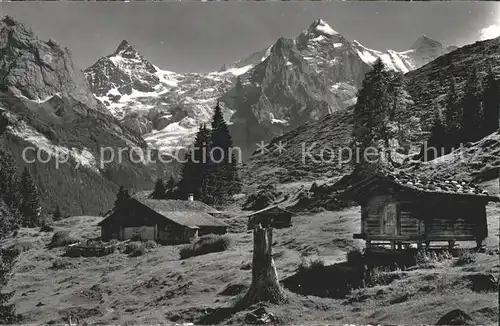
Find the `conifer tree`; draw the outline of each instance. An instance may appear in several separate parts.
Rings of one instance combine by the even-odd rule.
[[[374,64],[372,70],[366,74],[360,90],[358,91],[357,102],[354,108],[354,126],[353,130],[354,144],[354,150],[360,153],[359,157],[360,161],[357,160],[358,155],[353,156],[357,158],[352,162],[356,169],[362,169],[367,168],[372,169],[378,167],[377,157],[369,156],[369,161],[365,162],[364,155],[365,151],[369,148],[380,148],[387,138],[387,123],[389,116],[387,108],[389,107],[387,92],[389,84],[389,77],[385,70],[384,64],[379,58]]]
[[[22,200],[20,190],[20,185],[19,178],[16,172],[16,168],[14,160],[11,154],[4,150],[5,149],[0,148],[0,195],[7,205],[13,210],[19,210]]]
[[[129,191],[122,186],[120,186],[119,191],[118,191],[114,205],[114,208],[115,210],[120,207],[124,203],[131,198]]]
[[[241,190],[241,183],[239,179],[237,168],[237,159],[234,151],[232,138],[229,132],[229,129],[224,119],[220,105],[217,103],[212,120],[211,127],[211,160],[208,168],[209,174],[217,176],[213,185],[212,197],[217,198],[217,201],[221,203],[229,199],[229,197],[237,193]]]
[[[41,205],[36,186],[27,168],[25,167],[21,175],[20,182],[20,189],[22,200],[21,208],[20,211],[23,216],[23,224],[29,227],[33,227],[39,225],[39,220],[41,209]]]
[[[62,219],[62,215],[59,205],[56,205],[56,208],[53,214],[53,219],[54,221],[58,221]]]
[[[408,113],[410,109],[414,104],[414,103],[410,95],[406,89],[406,83],[403,74],[396,71],[390,78],[389,86],[387,95],[389,99],[388,116],[388,121],[387,125],[388,129],[388,139],[385,139],[386,147],[389,139],[394,139],[398,141],[400,149],[403,144],[408,144],[412,137],[412,132],[417,131],[413,129],[417,126],[412,125],[412,121],[409,117]]]
[[[203,123],[200,127],[195,139],[193,146],[188,151],[184,159],[185,162],[182,169],[182,176],[179,185],[179,195],[182,199],[186,199],[189,194],[193,194],[195,198],[199,198],[204,175],[205,175],[208,165],[210,159],[209,155],[210,143],[210,132]]]
[[[481,112],[482,96],[480,79],[479,81],[477,73],[474,69],[468,78],[464,97],[462,100],[462,108],[463,112],[462,117],[462,133],[461,142],[471,142],[479,140],[481,137],[481,120],[482,122]]]
[[[0,135],[2,135],[6,130],[8,126],[8,120],[4,113],[0,113]]]
[[[169,199],[173,199],[177,198],[177,184],[173,176],[174,175],[171,175],[166,185],[166,198]]]
[[[153,199],[166,199],[166,187],[162,178],[158,177],[156,181],[155,186],[153,191],[150,195],[149,197]]]
[[[427,142],[427,151],[425,157],[424,156],[425,161],[431,160],[440,156],[443,155],[446,149],[444,143],[446,139],[446,130],[439,112],[439,110],[436,110],[430,136]]]
[[[455,79],[452,76],[447,94],[444,114],[445,120],[444,126],[446,131],[444,136],[443,145],[445,148],[444,153],[449,153],[453,147],[459,144],[461,140],[462,128],[462,117],[463,111],[461,107],[459,102]]]
[[[15,313],[15,304],[6,304],[13,296],[15,292],[6,292],[2,291],[8,282],[15,260],[19,253],[14,250],[2,249],[0,256],[0,324],[5,325],[10,324],[14,324],[19,322],[20,316]]]
[[[490,66],[489,72],[486,78],[484,90],[483,95],[483,126],[481,136],[483,137],[488,135],[498,130],[499,128],[500,97],[500,82],[494,78],[495,76]]]

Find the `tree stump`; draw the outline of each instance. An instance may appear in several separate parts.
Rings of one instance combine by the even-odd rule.
[[[277,304],[285,302],[287,300],[283,289],[280,285],[276,269],[272,255],[272,228],[263,228],[259,223],[253,230],[254,243],[252,269],[252,283],[250,289],[242,299],[238,302],[236,306],[243,309],[255,303],[265,301]]]

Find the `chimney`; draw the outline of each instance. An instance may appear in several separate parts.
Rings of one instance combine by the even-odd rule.
[[[191,192],[189,195],[188,193],[188,199],[187,200],[192,202],[193,200],[194,202],[194,196]]]

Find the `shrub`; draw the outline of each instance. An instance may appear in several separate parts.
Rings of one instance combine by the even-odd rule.
[[[141,246],[133,250],[130,254],[131,257],[136,257],[144,255],[146,253],[146,249],[144,245],[141,245]]]
[[[61,258],[58,258],[54,260],[51,268],[56,270],[69,268],[73,267],[73,265],[69,260]]]
[[[231,240],[228,236],[214,235],[210,234],[202,236],[190,244],[186,245],[180,249],[180,258],[184,259],[195,256],[202,255],[215,252],[219,252],[227,250],[231,244]]]
[[[130,254],[134,251],[140,248],[141,247],[141,243],[139,242],[129,242],[128,244],[127,242],[124,253],[126,254]]]
[[[133,235],[130,239],[132,241],[142,241],[142,239],[140,235],[138,234]]]
[[[347,252],[346,257],[347,262],[352,265],[355,265],[359,264],[363,262],[363,250],[357,247],[356,247],[354,248],[353,248]]]
[[[120,244],[120,241],[116,239],[112,239],[109,241],[109,245],[114,245],[116,246],[119,242]]]
[[[9,247],[10,250],[14,250],[20,253],[28,251],[34,248],[34,244],[32,242],[26,241],[20,241],[15,243],[10,246]]]
[[[44,224],[46,223],[42,224],[40,228],[40,232],[52,232],[54,231],[54,227],[52,225],[48,224]]]
[[[380,267],[376,267],[371,270],[371,272],[366,275],[365,279],[365,283],[370,286],[383,285],[387,285],[393,282],[394,280],[399,279],[406,274],[396,271],[392,271],[390,266],[381,266]]]
[[[48,245],[51,247],[59,247],[64,246],[75,243],[80,242],[80,239],[75,238],[71,236],[70,235],[69,231],[59,231],[55,233],[54,232],[51,243]]]
[[[474,263],[476,261],[476,257],[471,251],[467,250],[463,250],[461,251],[460,251],[459,255],[454,265],[457,266],[461,266]]]
[[[149,240],[142,245],[147,249],[154,249],[158,247],[156,246],[158,246],[156,242],[152,240]]]
[[[298,273],[305,273],[313,270],[317,270],[320,269],[325,266],[323,260],[319,258],[307,261],[302,257],[301,258],[301,262],[299,266],[298,267]]]

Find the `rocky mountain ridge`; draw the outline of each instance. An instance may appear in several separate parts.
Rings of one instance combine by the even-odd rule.
[[[411,50],[400,52],[390,50],[382,52],[366,48],[356,41],[350,41],[335,31],[323,19],[318,19],[296,37],[292,39],[280,38],[274,44],[243,59],[224,66],[217,72],[201,74],[191,73],[183,74],[160,69],[149,62],[124,40],[113,54],[99,60],[85,71],[93,92],[123,124],[141,134],[151,146],[169,151],[189,144],[200,123],[208,120],[217,100],[221,99],[227,121],[234,125],[230,128],[238,146],[251,150],[257,140],[272,138],[305,122],[319,119],[325,115],[354,104],[357,90],[365,74],[377,58],[381,58],[389,68],[404,72],[414,69],[447,51],[439,42],[426,38],[415,43]]]

